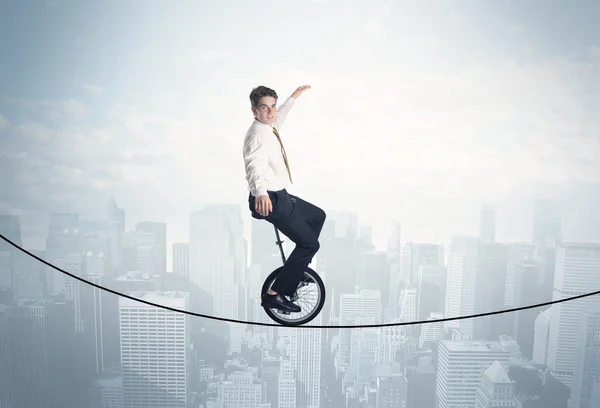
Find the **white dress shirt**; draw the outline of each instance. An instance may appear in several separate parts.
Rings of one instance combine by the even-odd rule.
[[[267,191],[277,191],[286,188],[290,181],[279,141],[273,131],[273,127],[277,129],[283,142],[283,136],[280,131],[287,116],[296,99],[290,96],[277,110],[273,125],[264,124],[255,118],[245,137],[243,147],[243,153],[248,190],[255,197],[267,194]]]

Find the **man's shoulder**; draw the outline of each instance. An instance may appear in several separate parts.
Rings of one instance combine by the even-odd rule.
[[[264,128],[260,126],[256,125],[256,123],[252,123],[246,132],[245,136],[245,140],[255,139],[265,135],[266,133]]]
[[[250,127],[246,133],[243,143],[243,148],[244,152],[252,150],[258,145],[256,144],[262,145],[266,140],[262,134],[261,130],[253,127]]]
[[[250,141],[255,140],[259,137],[260,133],[257,129],[253,129],[251,126],[250,130],[249,128],[246,133],[244,138],[244,142],[246,143]]]

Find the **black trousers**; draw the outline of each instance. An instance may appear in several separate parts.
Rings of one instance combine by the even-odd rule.
[[[326,213],[320,208],[296,196],[288,194],[287,189],[276,191],[267,191],[274,209],[265,217],[257,213],[255,209],[255,197],[249,194],[249,208],[254,218],[266,220],[273,225],[283,234],[296,244],[295,248],[287,259],[280,273],[272,286],[272,290],[283,295],[293,295],[303,276],[304,272],[321,246],[318,240],[326,218]]]

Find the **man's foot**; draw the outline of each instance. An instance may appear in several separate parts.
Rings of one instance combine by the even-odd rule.
[[[268,294],[263,295],[261,305],[262,307],[273,308],[281,310],[285,312],[294,312],[296,313],[301,311],[301,308],[285,298],[284,296],[277,294],[273,295],[266,293]]]

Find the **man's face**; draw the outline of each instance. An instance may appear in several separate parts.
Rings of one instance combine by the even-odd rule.
[[[272,126],[275,118],[277,108],[276,107],[277,100],[273,97],[269,96],[265,96],[260,99],[257,108],[252,107],[252,110],[256,118],[261,122]]]

